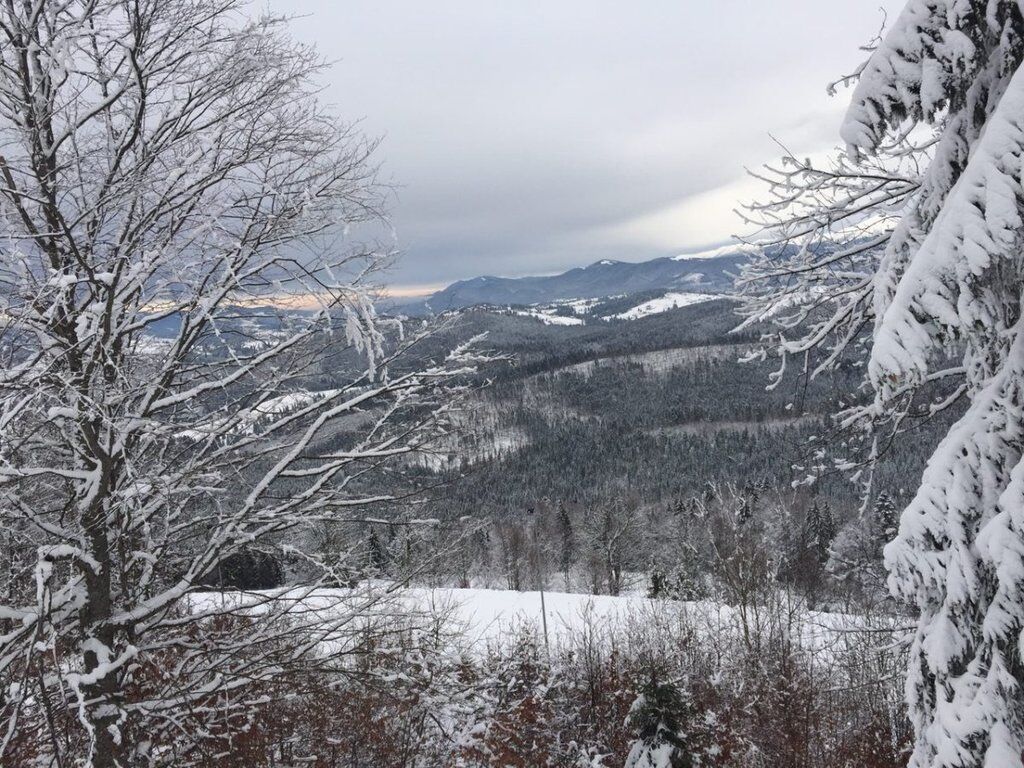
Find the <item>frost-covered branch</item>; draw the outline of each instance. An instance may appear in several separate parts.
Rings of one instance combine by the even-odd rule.
[[[246,20],[247,4],[233,0],[73,1],[0,4],[0,353],[0,509],[6,533],[0,617],[0,763],[17,760],[27,740],[54,762],[95,765],[190,764],[217,718],[242,718],[262,687],[302,670],[344,666],[385,604],[374,590],[339,592],[314,611],[307,600],[328,577],[329,563],[301,589],[243,602],[196,595],[222,562],[252,549],[285,549],[284,537],[318,523],[345,522],[395,501],[404,491],[379,481],[385,467],[410,466],[409,456],[430,449],[481,357],[470,347],[437,357],[423,351],[431,330],[381,321],[372,306],[373,280],[389,255],[351,241],[348,228],[379,218],[387,192],[375,181],[374,144],[323,108],[316,98],[323,60],[288,37],[282,19]],[[312,384],[329,375],[329,390]]]

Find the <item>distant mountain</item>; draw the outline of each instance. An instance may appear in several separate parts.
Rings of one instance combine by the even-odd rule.
[[[733,276],[748,256],[750,249],[742,246],[730,246],[713,251],[662,258],[637,263],[605,260],[556,275],[513,278],[486,276],[456,282],[422,301],[402,306],[400,310],[412,314],[437,313],[479,305],[533,305],[569,299],[590,299],[652,291],[682,290],[693,293],[728,293],[733,287]]]

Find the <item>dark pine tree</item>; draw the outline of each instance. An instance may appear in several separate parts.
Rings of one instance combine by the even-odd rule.
[[[681,733],[681,723],[687,708],[679,689],[671,683],[660,683],[652,678],[644,687],[630,709],[627,724],[635,732],[635,740],[626,761],[625,768],[692,768],[693,762]]]

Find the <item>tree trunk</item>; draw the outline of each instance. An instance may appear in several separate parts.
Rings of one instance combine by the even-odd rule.
[[[83,667],[87,676],[98,675],[96,680],[82,686],[82,693],[87,700],[86,718],[94,735],[94,751],[92,765],[96,768],[114,768],[124,765],[120,757],[124,752],[124,729],[120,727],[122,693],[119,689],[118,675],[113,671],[104,673],[103,666],[116,655],[115,633],[109,623],[112,613],[112,565],[104,499],[110,486],[109,469],[103,466],[97,492],[83,516],[83,527],[88,533],[89,554],[99,566],[98,571],[83,564],[82,568],[85,584],[85,600],[80,613]],[[106,463],[97,460],[97,465],[102,466]],[[101,653],[107,654],[107,658],[101,658]]]

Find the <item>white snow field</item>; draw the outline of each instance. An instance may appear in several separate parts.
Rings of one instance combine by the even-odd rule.
[[[727,297],[722,295],[714,294],[670,292],[658,298],[640,304],[624,312],[611,316],[611,318],[625,320],[633,320],[683,307],[690,306]]]
[[[513,314],[537,319],[547,325],[583,325],[585,321],[581,318],[558,315],[549,309],[538,308],[529,310],[513,310]]]
[[[591,641],[611,643],[650,627],[694,628],[699,635],[714,638],[738,637],[743,631],[743,624],[765,628],[780,618],[779,605],[768,609],[749,605],[743,610],[708,601],[688,602],[650,599],[636,595],[613,596],[545,591],[542,604],[541,593],[502,590],[413,587],[396,589],[382,584],[361,586],[355,589],[284,590],[253,593],[206,593],[192,597],[194,610],[232,603],[264,604],[276,597],[301,602],[301,610],[337,611],[365,607],[367,620],[392,618],[435,631],[447,638],[453,652],[480,653],[530,637],[543,644],[546,623],[547,639],[552,647],[566,646],[585,635]],[[865,618],[857,615],[803,610],[795,605],[786,605],[782,611],[793,635],[807,651],[828,654],[830,648],[844,641],[849,633],[868,628]],[[872,621],[870,632],[898,631],[898,620]]]
[[[738,609],[709,601],[689,602],[650,599],[636,595],[615,596],[557,592],[544,592],[542,605],[541,593],[536,591],[522,592],[503,590],[412,587],[404,591],[402,598],[413,612],[417,610],[444,612],[462,635],[462,640],[467,646],[479,648],[494,644],[500,645],[528,633],[542,640],[545,614],[549,641],[556,644],[584,631],[611,638],[628,632],[633,628],[657,623],[663,625],[684,624],[699,627],[718,636],[739,629],[742,618]],[[863,627],[863,616],[803,610],[794,615],[793,622],[806,649],[824,650],[848,631]],[[747,608],[746,621],[758,620],[757,609]]]

